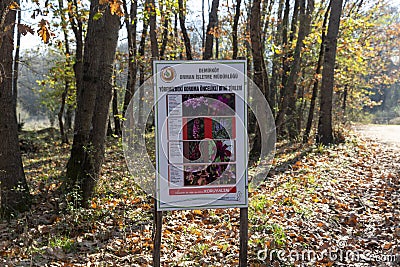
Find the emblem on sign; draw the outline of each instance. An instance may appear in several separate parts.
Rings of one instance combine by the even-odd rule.
[[[173,67],[166,67],[161,70],[161,78],[163,81],[168,83],[173,81],[176,77],[176,73]]]

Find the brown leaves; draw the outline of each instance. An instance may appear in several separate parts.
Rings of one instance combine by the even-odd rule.
[[[99,3],[100,5],[104,5],[108,4],[110,8],[110,12],[112,15],[116,15],[121,17],[124,16],[123,8],[123,4],[122,1],[118,0],[99,0]]]
[[[42,39],[45,44],[46,44],[49,42],[50,38],[54,36],[54,32],[53,34],[49,29],[49,22],[43,19],[39,22],[39,28],[37,32],[38,34]]]
[[[18,24],[17,27],[18,27],[18,31],[24,36],[29,33],[33,35],[34,34],[34,30],[28,25],[24,24]]]
[[[309,250],[319,255],[325,250],[324,259],[318,262],[298,261],[293,266],[335,266],[337,262],[330,260],[327,253],[341,248],[344,255],[369,250],[373,254],[383,251],[389,255],[399,249],[400,231],[398,200],[400,185],[396,169],[389,169],[400,161],[399,154],[365,144],[352,146],[348,144],[327,149],[322,153],[310,153],[304,157],[298,157],[300,153],[285,152],[278,160],[291,161],[285,168],[276,168],[262,188],[251,194],[249,213],[249,266],[283,266],[273,262],[262,262],[257,259],[257,252],[263,249],[291,252],[293,257]],[[77,265],[148,266],[152,260],[152,221],[153,207],[150,199],[138,193],[133,187],[119,147],[108,144],[103,170],[96,197],[92,199],[91,208],[79,210],[64,209],[55,201],[48,202],[57,190],[56,182],[66,164],[69,147],[60,147],[51,139],[42,144],[37,144],[38,150],[25,156],[26,173],[30,182],[35,203],[29,215],[10,224],[0,224],[0,255],[15,266],[19,266],[21,259],[33,259],[34,266],[43,266],[49,262],[68,267],[68,260]],[[239,209],[213,209],[164,212],[161,255],[165,266],[237,266],[239,247]],[[38,192],[38,179],[42,180],[44,189]],[[356,263],[350,259],[345,265],[352,266]],[[368,266],[376,266],[375,262],[368,262]],[[51,176],[43,176],[51,171]]]
[[[124,15],[122,6],[122,2],[119,0],[114,0],[111,2],[110,0],[110,11],[113,16],[115,14],[121,17]]]
[[[20,8],[20,6],[14,1],[10,3],[9,8],[11,10],[19,10]]]

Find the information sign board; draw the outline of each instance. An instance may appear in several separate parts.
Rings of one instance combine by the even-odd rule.
[[[248,202],[247,177],[248,147],[247,126],[247,105],[246,74],[247,68],[245,60],[227,60],[225,61],[154,61],[154,81],[156,140],[156,188],[157,210],[170,210],[189,209],[247,207]]]

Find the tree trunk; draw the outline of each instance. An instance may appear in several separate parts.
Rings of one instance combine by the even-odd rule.
[[[150,32],[149,32],[151,44],[152,58],[153,60],[159,58],[157,34],[156,29],[157,26],[156,21],[156,17],[155,0],[149,0],[150,14],[150,23],[149,21],[150,27]]]
[[[120,116],[118,108],[118,92],[116,87],[115,80],[113,82],[114,87],[113,90],[112,105],[112,109],[114,124],[114,134],[117,136],[122,136],[122,132]]]
[[[279,97],[277,97],[279,91],[278,82],[283,75],[279,73],[279,69],[283,66],[282,56],[278,53],[275,50],[272,61],[272,72],[270,86],[270,93],[269,95],[272,112],[275,116],[277,109],[277,102],[280,103],[280,101],[277,101]],[[279,3],[278,10],[277,25],[274,39],[274,43],[277,47],[284,45],[282,44],[283,38],[283,24],[282,19],[283,5],[284,1],[282,0]],[[263,28],[266,30],[267,25]]]
[[[281,83],[282,87],[281,98],[286,94],[286,88],[285,88],[289,74],[290,70],[291,49],[288,49],[291,44],[293,40],[292,39],[289,46],[288,32],[289,22],[290,4],[290,0],[285,0],[285,6],[282,24],[282,53],[283,51],[282,60],[282,79]],[[291,33],[294,37],[298,22],[298,14],[299,10],[298,8],[300,0],[295,0],[295,5],[293,9],[293,13],[291,26],[291,30],[290,35]]]
[[[137,0],[132,1],[130,10],[130,14],[128,14],[126,0],[123,0],[123,2],[125,13],[125,21],[127,30],[128,46],[128,77],[126,87],[125,95],[124,97],[123,114],[125,114],[130,101],[133,96],[135,91],[137,72],[137,61],[136,57],[137,53],[136,35],[137,29]]]
[[[276,122],[278,135],[283,135],[283,127],[287,126],[288,133],[290,138],[293,139],[298,136],[298,133],[296,125],[296,84],[302,61],[301,52],[304,45],[303,42],[305,38],[308,34],[310,30],[311,20],[312,13],[314,8],[314,0],[308,0],[307,9],[306,13],[306,0],[300,0],[300,20],[299,25],[300,25],[295,49],[293,57],[294,57],[289,76],[287,82],[284,86],[285,95],[283,95],[283,102],[282,107],[279,111]],[[286,114],[287,118],[286,126],[284,120]]]
[[[235,59],[237,59],[238,53],[238,24],[240,16],[241,0],[237,0],[236,3],[234,19],[232,30],[232,38],[233,50],[233,54],[232,58]]]
[[[328,29],[325,42],[325,51],[323,68],[322,73],[322,77],[320,99],[320,112],[318,128],[317,142],[326,145],[333,143],[332,116],[332,104],[334,81],[334,72],[336,55],[337,45],[337,40],[340,23],[340,18],[342,10],[342,0],[331,1],[331,13],[330,15]]]
[[[206,60],[211,59],[213,56],[213,48],[214,32],[217,26],[218,20],[218,14],[219,0],[213,0],[211,10],[209,14],[209,22],[207,28],[205,46],[204,50],[203,59]]]
[[[256,84],[266,97],[269,95],[269,91],[268,76],[266,70],[263,54],[261,40],[261,35],[260,18],[261,20],[260,6],[261,0],[254,0],[253,5],[251,9],[250,26],[251,47],[253,58],[254,78],[254,83]]]
[[[306,127],[303,138],[303,143],[307,143],[308,141],[312,126],[313,120],[316,101],[318,95],[319,75],[320,75],[324,57],[324,46],[326,35],[326,25],[328,21],[328,16],[330,9],[330,4],[329,4],[325,13],[322,27],[321,40],[321,45],[317,64],[313,83],[312,96],[311,95],[310,106],[307,121]]]
[[[250,27],[251,47],[253,58],[253,62],[254,74],[253,79],[255,84],[263,93],[266,97],[268,102],[269,89],[268,78],[265,66],[263,55],[261,40],[261,24],[260,26],[261,17],[260,8],[261,0],[254,0],[251,8]],[[256,124],[255,136],[250,153],[250,157],[254,160],[257,160],[260,154],[261,150],[261,134],[259,126]]]
[[[179,19],[181,31],[183,36],[186,53],[186,56],[187,60],[191,60],[193,59],[192,56],[190,39],[188,35],[187,30],[185,24],[185,7],[183,1],[184,0],[178,0],[179,10]]]
[[[58,119],[60,131],[60,134],[62,141],[63,144],[68,144],[68,137],[65,130],[63,119],[63,117],[65,109],[66,100],[68,92],[69,86],[69,82],[67,81],[65,81],[64,90],[61,96],[61,104],[60,109],[58,113]]]
[[[163,28],[162,38],[162,42],[160,50],[160,59],[164,59],[165,51],[167,46],[169,33],[170,16],[170,12],[169,10],[170,8],[167,1],[166,1],[165,5],[164,10],[162,13]],[[163,1],[160,1],[160,7],[162,2]]]
[[[13,66],[13,104],[16,108],[17,105],[18,93],[18,81],[19,69],[20,51],[21,35],[20,31],[17,31],[17,37],[15,49],[15,54]],[[21,24],[21,10],[18,10],[16,16],[17,14],[17,25]],[[20,1],[18,0],[17,3],[20,4]]]
[[[206,33],[205,28],[205,0],[202,0],[202,51],[204,51],[205,43],[205,37]]]
[[[65,116],[65,127],[67,131],[73,130],[72,129],[72,123],[73,119],[74,107],[70,104],[67,103],[67,108]]]
[[[60,109],[58,113],[58,119],[60,131],[60,134],[62,141],[63,144],[67,144],[69,143],[67,134],[65,130],[65,125],[63,120],[66,102],[68,95],[69,91],[70,83],[67,79],[66,81],[65,79],[64,90],[61,96],[61,104]],[[65,53],[66,55],[70,55],[68,32],[66,28],[63,28],[64,41],[65,47]],[[60,14],[62,23],[67,23],[63,12],[63,0],[58,0]],[[66,58],[66,63],[68,67],[70,66],[70,62],[68,58]]]
[[[87,208],[88,201],[92,195],[99,176],[104,153],[104,145],[109,107],[112,94],[112,86],[111,82],[112,74],[112,69],[118,37],[119,23],[119,17],[111,14],[108,6],[102,6],[105,10],[104,14],[99,20],[94,20],[93,17],[97,13],[99,6],[99,0],[92,0],[90,8],[90,13],[86,38],[85,43],[85,50],[83,62],[83,69],[82,84],[77,84],[78,96],[73,145],[70,158],[67,165],[66,181],[67,191],[76,190],[81,199],[81,204]]]
[[[5,18],[4,23],[5,26],[11,26],[9,30],[1,33],[0,40],[0,113],[0,139],[1,137],[0,147],[0,216],[8,216],[15,212],[25,211],[29,209],[30,199],[29,191],[25,177],[22,162],[18,139],[18,128],[16,114],[16,109],[14,97],[15,91],[13,87],[13,81],[12,77],[13,69],[14,29],[14,25],[16,18],[16,12],[7,8],[12,2],[12,0],[5,0],[0,3],[0,18]]]
[[[71,27],[74,33],[76,43],[75,58],[75,62],[73,67],[75,76],[76,84],[76,88],[82,88],[83,78],[83,52],[84,46],[83,39],[84,37],[82,21],[77,12],[73,12],[73,9],[69,9],[69,20],[71,23]],[[67,0],[74,8],[77,11],[79,8],[77,0]],[[80,93],[77,89],[77,98],[79,98]]]

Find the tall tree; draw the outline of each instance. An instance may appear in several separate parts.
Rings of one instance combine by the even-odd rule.
[[[308,141],[312,126],[313,122],[315,106],[316,104],[316,100],[318,95],[319,77],[321,73],[322,66],[324,57],[324,48],[326,33],[326,25],[328,21],[328,17],[330,9],[330,6],[331,0],[325,12],[322,28],[321,39],[321,44],[318,57],[318,60],[315,72],[315,76],[313,80],[312,95],[311,97],[309,111],[306,124],[306,128],[303,137],[303,143],[306,143]]]
[[[171,19],[170,17],[171,13],[170,11],[171,7],[169,1],[159,1],[159,4],[161,12],[161,18],[163,30],[162,35],[162,43],[161,45],[159,55],[160,53],[160,59],[164,59],[164,57],[167,46],[169,34],[169,27]]]
[[[205,45],[203,56],[203,59],[206,60],[211,59],[213,56],[212,50],[213,51],[214,34],[218,25],[218,14],[219,0],[213,0],[212,3],[211,10],[209,14],[209,20],[207,28],[206,36]]]
[[[191,60],[193,59],[192,55],[190,39],[188,34],[187,31],[185,23],[185,8],[183,0],[178,0],[178,5],[179,9],[178,14],[179,12],[179,19],[181,31],[183,36],[186,53],[186,56],[187,60]]]
[[[332,0],[331,5],[331,10],[325,44],[324,60],[322,73],[322,77],[320,99],[320,113],[318,127],[317,142],[327,145],[333,143],[332,116],[332,103],[334,83],[334,71],[336,58],[337,42],[338,35],[342,10],[342,6],[343,0]]]
[[[251,8],[250,27],[251,48],[253,57],[254,78],[254,83],[259,87],[266,97],[269,95],[269,88],[268,77],[265,64],[262,48],[261,39],[261,27],[260,23],[261,19],[261,15],[260,10],[261,0],[254,0]]]
[[[278,7],[277,24],[275,28],[275,34],[273,34],[274,38],[274,46],[281,49],[274,49],[273,53],[272,62],[272,72],[270,84],[270,98],[271,102],[270,103],[272,110],[273,114],[275,114],[277,109],[276,103],[277,93],[279,92],[278,88],[280,87],[279,82],[279,78],[283,77],[283,73],[280,73],[280,69],[284,66],[285,59],[282,54],[282,47],[284,46],[283,42],[284,38],[284,29],[283,24],[282,17],[284,2],[283,0],[280,0]],[[265,31],[268,24],[267,23],[263,30]]]
[[[14,39],[14,27],[16,20],[16,11],[11,8],[13,0],[5,0],[0,3],[0,99],[0,171],[0,215],[9,215],[14,212],[24,211],[28,209],[30,197],[28,188],[24,173],[18,139],[18,130],[16,114],[16,101],[14,101],[15,88],[13,88],[13,61]]]
[[[137,27],[137,7],[138,5],[137,0],[132,0],[130,7],[130,13],[127,6],[126,0],[123,0],[125,21],[127,31],[128,45],[128,77],[127,81],[123,107],[123,114],[125,114],[130,101],[133,96],[135,91],[137,72],[138,68],[137,61],[137,43],[136,39]]]
[[[250,23],[250,27],[251,49],[253,57],[253,64],[254,72],[253,79],[255,84],[263,93],[266,97],[268,102],[269,88],[268,75],[266,69],[262,48],[261,39],[261,14],[260,10],[261,4],[261,0],[254,0],[251,8]],[[255,136],[250,154],[252,159],[258,160],[260,154],[261,148],[261,134],[260,129],[257,124],[256,129]]]
[[[232,38],[233,54],[232,58],[235,59],[237,59],[238,53],[238,24],[240,16],[241,4],[241,0],[237,0],[236,2],[234,20],[232,30]]]
[[[306,5],[306,0],[300,0],[300,6],[299,4],[300,12],[299,29],[297,38],[296,45],[293,56],[293,61],[290,69],[290,73],[284,86],[285,95],[283,95],[283,102],[282,107],[278,114],[276,121],[277,128],[278,134],[282,135],[284,117],[287,116],[287,126],[289,137],[293,139],[298,136],[296,124],[296,101],[297,103],[296,94],[296,85],[301,67],[302,57],[302,50],[304,46],[304,39],[308,34],[310,30],[311,22],[311,18],[314,8],[314,0],[307,0],[307,8]]]
[[[150,17],[149,16],[150,21],[149,22],[150,26],[150,30],[149,34],[150,36],[151,48],[152,56],[153,60],[154,60],[158,59],[159,55],[158,45],[157,34],[156,27],[157,29],[157,21],[155,4],[155,0],[147,0],[149,1],[149,5]]]
[[[95,186],[99,176],[104,154],[104,145],[109,107],[112,94],[112,69],[118,38],[118,33],[120,25],[118,16],[111,14],[108,4],[100,4],[98,0],[92,0],[90,7],[90,12],[87,32],[84,49],[82,84],[77,84],[78,95],[77,96],[77,109],[75,122],[74,137],[70,158],[67,165],[66,180],[65,184],[68,191],[76,190],[81,199],[82,206],[87,206],[88,202],[94,191]],[[100,7],[103,13],[101,17],[95,16],[99,11]]]

